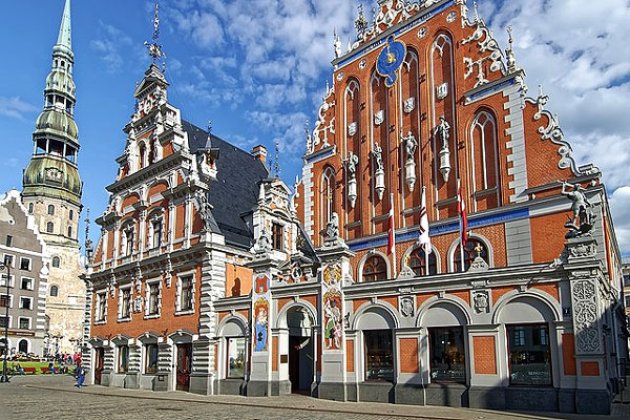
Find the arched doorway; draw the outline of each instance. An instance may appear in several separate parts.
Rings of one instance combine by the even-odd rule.
[[[314,368],[314,339],[312,335],[312,329],[314,322],[312,317],[308,310],[300,305],[289,309],[286,314],[287,320],[287,326],[289,330],[289,379],[291,383],[291,392],[298,393],[310,394],[311,385],[313,380]]]
[[[24,354],[28,354],[28,341],[24,339],[23,339],[19,341],[18,346],[18,350],[19,352]]]

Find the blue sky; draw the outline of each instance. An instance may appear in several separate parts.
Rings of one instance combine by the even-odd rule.
[[[214,133],[247,150],[259,143],[266,145],[272,158],[275,141],[280,144],[281,176],[290,186],[300,171],[305,142],[304,125],[307,120],[312,128],[325,86],[331,75],[333,28],[341,35],[343,46],[353,39],[357,0],[161,0],[161,41],[168,58],[169,101],[180,108],[184,118],[204,128],[211,119]],[[551,97],[548,106],[557,116],[579,164],[593,162],[604,171],[619,241],[624,252],[630,252],[630,173],[626,170],[630,157],[630,46],[624,38],[630,18],[630,7],[626,0],[551,2],[544,0],[479,1],[479,10],[503,48],[507,47],[506,25],[513,25],[518,64],[526,70],[530,96],[537,96],[539,83]],[[85,185],[83,203],[91,209],[92,219],[104,211],[108,197],[104,187],[113,181],[118,167],[113,160],[123,152],[125,139],[122,129],[133,111],[133,89],[149,63],[143,43],[151,37],[152,2],[145,0],[72,1],[73,43],[78,100],[76,114],[82,147],[78,162]],[[4,143],[10,151],[0,158],[0,191],[21,187],[21,175],[32,150],[31,132],[42,105],[43,82],[50,69],[51,48],[56,40],[64,0],[4,0],[0,17],[0,36],[3,55],[0,83],[0,123]],[[362,0],[369,20],[377,0]],[[92,225],[93,240],[99,233]]]

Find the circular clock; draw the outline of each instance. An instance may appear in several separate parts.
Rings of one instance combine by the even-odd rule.
[[[387,43],[378,56],[376,66],[377,73],[385,78],[385,85],[389,87],[393,86],[397,79],[396,72],[399,69],[403,62],[406,54],[406,48],[405,44],[399,41],[395,41],[393,35],[387,38]]]

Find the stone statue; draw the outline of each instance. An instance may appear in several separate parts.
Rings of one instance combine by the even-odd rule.
[[[335,53],[335,58],[339,58],[340,57],[342,52],[341,49],[341,42],[339,37],[335,32],[334,37],[334,42],[333,42]]]
[[[563,181],[561,193],[569,198],[572,202],[571,208],[573,215],[572,219],[568,220],[565,225],[569,230],[565,236],[567,238],[577,237],[589,233],[592,229],[593,225],[593,221],[595,217],[592,210],[592,205],[588,200],[584,192],[586,190],[579,184],[569,184]],[[567,190],[567,186],[573,189],[571,190]]]
[[[377,144],[375,144],[372,153],[373,153],[377,170],[383,170],[382,152],[382,148]]]
[[[442,117],[441,115],[439,124],[438,124],[436,132],[441,141],[441,149],[448,149],[448,142],[450,134],[449,135],[450,126],[443,115]]]
[[[198,210],[201,217],[204,223],[204,231],[211,231],[210,224],[211,216],[211,212],[212,206],[208,203],[206,192],[198,189],[195,194],[198,206]]]
[[[330,220],[327,224],[325,234],[325,238],[326,242],[336,242],[339,238],[339,219],[337,213],[333,212]]]
[[[407,135],[408,136],[406,136],[402,138],[404,142],[406,150],[407,156],[407,161],[413,161],[414,159],[414,155],[418,145],[418,143],[415,138],[412,132],[410,130]]]
[[[352,179],[355,178],[356,174],[356,164],[357,166],[359,160],[358,156],[357,156],[351,152],[347,161],[347,164],[348,178]]]
[[[259,237],[256,242],[256,251],[258,252],[262,252],[267,251],[272,249],[272,245],[271,235],[269,231],[264,227],[263,227],[260,233]]]

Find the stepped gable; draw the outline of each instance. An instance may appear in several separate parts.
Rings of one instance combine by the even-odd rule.
[[[182,126],[188,134],[189,149],[192,153],[196,153],[198,149],[213,147],[219,149],[220,158],[216,161],[217,169],[217,180],[211,182],[207,200],[213,207],[212,213],[215,219],[218,230],[225,236],[226,242],[249,249],[252,245],[252,234],[243,217],[244,213],[249,213],[256,206],[258,193],[259,183],[270,175],[264,164],[247,152],[212,134],[211,146],[208,141],[208,132],[186,121],[182,121]]]

